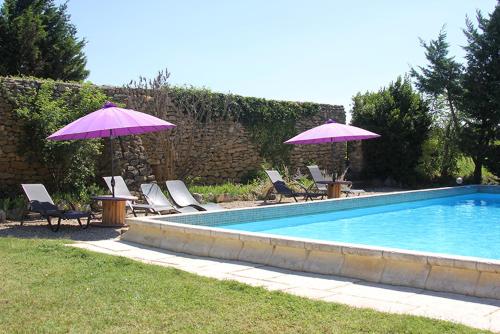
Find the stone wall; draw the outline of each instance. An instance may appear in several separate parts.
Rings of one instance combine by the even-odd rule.
[[[154,180],[162,182],[168,179],[198,177],[201,182],[210,184],[223,182],[227,180],[240,181],[260,169],[264,159],[259,155],[259,147],[251,140],[251,135],[240,122],[232,120],[222,120],[208,125],[203,131],[199,131],[200,125],[176,112],[176,106],[170,101],[167,106],[164,118],[178,126],[174,130],[129,137],[122,137],[115,141],[114,159],[118,167],[116,172],[124,176],[131,188],[137,188],[140,183]],[[12,112],[13,105],[6,96],[0,95],[0,187],[18,187],[21,182],[51,182],[48,173],[39,163],[28,160],[19,149],[20,139],[23,135],[22,125]],[[325,144],[321,145],[297,145],[292,148],[289,167],[293,171],[312,162],[319,164],[321,168],[330,170],[334,169],[340,171],[343,167],[345,152],[345,144]],[[317,114],[299,119],[296,126],[297,133],[323,123],[330,118],[340,122],[345,122],[345,113],[343,107],[321,104]],[[2,78],[0,83],[11,93],[20,94],[26,89],[41,84],[37,81],[11,78]],[[123,88],[109,87],[101,87],[112,101],[127,104],[127,94]],[[101,175],[110,175],[109,153],[109,141],[105,141],[106,145],[101,162]],[[61,83],[56,86],[62,90],[79,88],[76,84]],[[142,112],[154,114],[153,110],[145,107]]]

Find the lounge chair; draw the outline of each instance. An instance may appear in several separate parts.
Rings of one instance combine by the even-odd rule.
[[[320,169],[317,165],[311,165],[307,167],[315,184],[315,186],[318,190],[319,191],[325,194],[327,193],[327,184],[323,183],[319,183],[325,181],[330,181],[323,174]]]
[[[88,228],[92,216],[91,212],[87,212],[72,210],[62,210],[57,206],[54,203],[51,197],[43,184],[22,184],[22,187],[29,201],[28,212],[32,212],[40,214],[40,216],[46,219],[51,230],[56,232],[60,229],[61,220],[76,219],[82,229]],[[51,217],[59,218],[56,226],[52,225]],[[86,217],[87,221],[86,225],[82,224],[81,219]],[[23,224],[24,220],[20,222]]]
[[[316,188],[321,192],[327,193],[327,185],[319,182],[325,181],[329,181],[329,179],[323,176],[323,174],[320,169],[317,165],[311,165],[307,167],[315,183]],[[351,182],[348,184],[341,184],[341,192],[347,195],[346,196],[357,194],[358,196],[366,191],[359,189],[360,190],[352,189],[351,190],[352,184]],[[338,179],[338,180],[343,181],[348,170],[348,167],[346,169]]]
[[[182,208],[173,206],[166,196],[164,194],[160,188],[157,183],[150,183],[141,185],[141,190],[146,200],[150,206],[150,210],[154,213],[160,214],[163,212],[173,212],[180,213],[195,212],[200,211],[193,207],[186,207]]]
[[[274,186],[266,193],[265,201],[267,201],[269,197],[274,190],[280,195],[286,197],[292,197],[298,203],[297,196],[303,196],[304,200],[312,199],[316,197],[322,197],[326,194],[321,193],[317,193],[311,192],[303,186],[297,182],[297,185],[301,187],[303,191],[301,192],[297,192],[287,186],[283,179],[278,171],[274,170],[264,170],[270,179]]]
[[[115,176],[115,196],[118,197],[122,196],[125,197],[133,197],[128,188],[124,180],[121,176]],[[141,211],[148,212],[151,208],[150,204],[145,204],[135,203],[135,201],[129,200],[126,203],[127,207],[131,210],[134,216],[137,217],[136,211]],[[112,191],[111,176],[106,176],[108,177],[103,177],[110,191]]]
[[[224,208],[219,205],[215,203],[211,203],[203,204],[199,203],[191,194],[186,186],[183,181],[179,180],[170,180],[166,181],[166,185],[171,198],[177,206],[182,207],[193,207],[201,211],[205,211],[224,210]]]

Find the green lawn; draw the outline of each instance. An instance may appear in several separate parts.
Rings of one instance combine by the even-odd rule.
[[[58,332],[112,332],[249,333],[473,333],[478,331],[460,325],[418,317],[387,314],[369,310],[360,310],[341,305],[315,301],[277,292],[270,292],[235,282],[205,278],[174,269],[139,263],[128,259],[99,254],[65,246],[63,241],[45,240],[26,240],[11,238],[0,238],[0,332],[12,333],[19,332],[53,333]]]

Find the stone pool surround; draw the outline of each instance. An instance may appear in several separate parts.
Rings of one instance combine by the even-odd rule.
[[[122,236],[122,240],[194,255],[251,262],[288,269],[322,274],[352,277],[372,282],[421,288],[435,291],[450,292],[481,297],[500,299],[500,260],[493,260],[471,257],[445,255],[434,253],[411,251],[392,248],[315,240],[244,231],[233,231],[215,227],[219,224],[252,221],[258,219],[266,219],[287,215],[310,214],[336,210],[342,210],[480,192],[500,193],[500,187],[479,185],[409,191],[360,197],[336,199],[303,203],[296,203],[256,208],[247,208],[222,211],[126,219],[130,229]]]

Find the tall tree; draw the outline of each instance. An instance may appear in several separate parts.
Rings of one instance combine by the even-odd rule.
[[[0,75],[28,75],[59,80],[70,80],[79,81],[85,79],[90,72],[85,69],[86,59],[83,50],[86,40],[77,38],[75,25],[71,24],[66,3],[56,7],[53,0],[5,0],[0,11]]]
[[[467,19],[464,32],[469,44],[465,47],[467,64],[463,82],[464,92],[461,103],[465,122],[462,144],[463,148],[472,158],[475,164],[474,181],[479,184],[482,180],[482,168],[485,164],[490,165],[498,171],[498,166],[500,158],[498,147],[500,139],[500,5],[497,4],[492,14],[487,18],[482,15],[480,11],[477,12],[478,28],[473,24],[471,20]]]
[[[429,98],[437,126],[436,131],[442,145],[441,166],[441,177],[448,177],[455,167],[458,153],[457,139],[460,131],[460,123],[457,106],[460,97],[462,93],[461,82],[461,78],[463,73],[461,64],[455,61],[454,57],[449,56],[449,45],[446,40],[446,32],[443,27],[436,40],[432,40],[428,43],[422,40],[420,40],[422,46],[425,50],[425,55],[429,64],[425,67],[412,68],[410,73],[415,80],[416,87]]]
[[[390,177],[403,184],[416,184],[416,168],[422,153],[422,144],[427,139],[432,119],[430,115],[428,105],[413,88],[408,77],[403,78],[399,77],[395,82],[390,83],[389,87],[383,88],[378,92],[373,93],[357,94],[353,99],[352,124],[382,135],[377,140],[367,140],[362,142],[364,166],[363,171],[366,177],[386,178]]]

